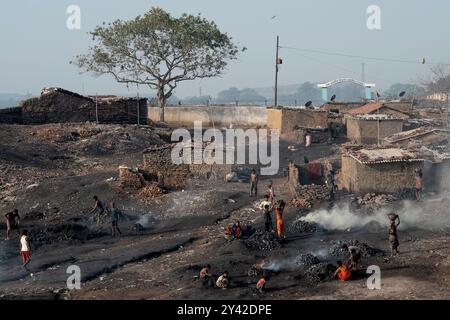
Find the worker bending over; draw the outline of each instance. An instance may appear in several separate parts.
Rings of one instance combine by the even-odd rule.
[[[217,279],[216,284],[217,287],[223,289],[227,289],[229,287],[228,272],[229,271],[226,271]]]
[[[361,256],[361,252],[359,248],[355,246],[349,246],[346,244],[345,243],[342,247],[343,250],[348,251],[349,255],[349,265],[352,270],[357,270],[358,264],[360,260]]]
[[[342,263],[342,261],[337,261],[337,264],[338,266],[333,276],[333,279],[337,277],[339,280],[343,281],[347,281],[351,279],[351,271],[349,267],[345,264]]]

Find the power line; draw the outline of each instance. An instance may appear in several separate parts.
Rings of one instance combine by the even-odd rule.
[[[412,60],[408,60],[388,58],[375,57],[356,55],[348,54],[317,50],[299,48],[287,46],[280,46],[280,48],[299,51],[319,54],[335,56],[339,56],[349,58],[355,58],[359,59],[389,62],[401,63],[418,64],[440,65],[441,63],[434,62],[428,62]],[[450,64],[446,63],[442,63],[444,65],[449,66]]]

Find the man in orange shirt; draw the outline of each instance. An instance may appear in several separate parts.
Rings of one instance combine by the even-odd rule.
[[[260,293],[264,293],[265,289],[265,286],[268,279],[267,277],[263,277],[257,282],[256,287],[256,288]]]
[[[337,262],[338,267],[335,272],[333,276],[334,279],[336,276],[340,279],[338,280],[345,281],[350,280],[351,276],[351,272],[349,267],[345,264],[344,264],[340,261]]]
[[[280,241],[284,231],[283,215],[285,206],[285,202],[283,200],[279,200],[281,201],[278,201],[276,207],[275,206],[275,211],[277,222],[277,232],[278,238]]]

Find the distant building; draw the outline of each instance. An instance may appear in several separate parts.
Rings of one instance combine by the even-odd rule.
[[[433,94],[426,96],[426,98],[427,100],[436,101],[444,102],[447,101],[448,94],[446,93],[433,93]]]
[[[350,149],[345,151],[342,156],[342,165],[340,178],[342,187],[350,192],[358,194],[375,193],[391,193],[400,192],[406,189],[413,189],[415,181],[415,169],[423,167],[423,159],[418,158],[416,154],[399,148],[378,148],[376,149]]]
[[[371,102],[358,108],[356,108],[346,112],[348,114],[352,116],[358,115],[375,114],[381,114],[390,115],[397,118],[409,118],[410,116],[409,112],[410,104],[406,103],[396,102]]]
[[[358,144],[377,144],[379,140],[391,135],[401,132],[403,129],[403,119],[395,118],[389,115],[382,114],[378,115],[364,115],[346,116],[347,138],[351,141]]]
[[[299,107],[271,107],[267,109],[267,127],[273,129],[279,129],[281,134],[291,134],[299,128],[321,129],[325,130],[328,126],[327,119],[327,112],[323,110],[308,109]]]

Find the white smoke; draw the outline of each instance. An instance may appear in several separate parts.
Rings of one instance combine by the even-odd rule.
[[[279,260],[271,260],[266,263],[263,267],[265,269],[272,271],[277,272],[281,270],[294,270],[298,268],[299,266],[295,261],[295,259],[281,259]]]
[[[362,228],[370,223],[377,223],[381,226],[389,226],[388,213],[393,212],[399,215],[401,221],[400,228],[404,230],[413,228],[422,229],[429,229],[433,230],[450,228],[450,215],[447,208],[450,207],[445,203],[446,197],[421,202],[409,201],[404,201],[400,210],[394,210],[387,208],[382,208],[371,214],[356,213],[350,209],[349,205],[337,206],[331,209],[322,209],[314,211],[305,216],[300,218],[300,220],[318,224],[327,230],[345,230],[357,228]]]
[[[155,217],[150,213],[143,214],[145,215],[140,216],[137,222],[137,223],[141,224],[144,228],[148,227],[148,226],[156,221]]]

